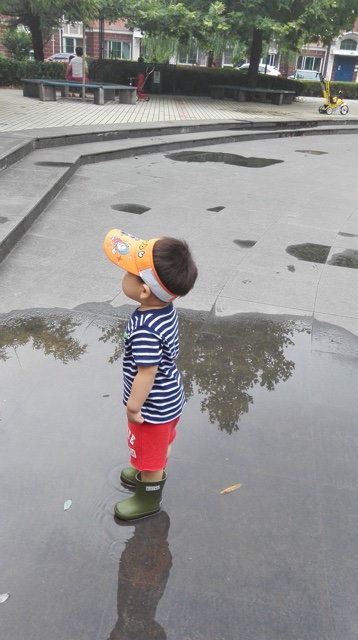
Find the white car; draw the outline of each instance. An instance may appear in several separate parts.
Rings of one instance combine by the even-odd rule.
[[[259,73],[261,73],[269,75],[280,76],[282,75],[279,70],[272,66],[260,63],[258,69]],[[239,69],[237,70],[248,70],[250,65],[249,63],[246,63],[237,68]]]
[[[294,73],[294,74],[289,76],[290,79],[305,80],[314,80],[319,81],[319,72],[314,70],[302,70],[296,69]]]
[[[45,59],[45,61],[54,62],[66,63],[67,65],[71,60],[71,59],[75,57],[75,54],[65,53],[57,53]]]

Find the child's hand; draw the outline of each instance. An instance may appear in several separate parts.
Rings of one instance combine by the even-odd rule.
[[[142,406],[149,394],[153,384],[158,367],[156,364],[155,366],[139,367],[133,382],[131,392],[127,404],[127,417],[130,422],[137,424],[142,424],[144,421],[141,411]]]
[[[144,421],[144,419],[140,411],[135,412],[130,410],[127,407],[127,417],[129,421],[135,424],[142,424]]]

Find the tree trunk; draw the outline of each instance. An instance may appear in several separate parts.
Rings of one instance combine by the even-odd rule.
[[[263,34],[262,30],[254,29],[253,34],[251,50],[250,57],[250,65],[247,78],[247,83],[249,87],[254,88],[257,86],[258,72],[258,68],[261,56],[262,50]]]
[[[32,14],[32,15],[29,21],[29,27],[31,35],[33,48],[34,52],[34,56],[35,60],[42,61],[44,60],[43,45],[42,33],[40,25],[40,18],[38,14]]]
[[[207,67],[211,68],[213,66],[214,54],[214,53],[211,49],[208,53],[207,58]]]
[[[86,25],[84,19],[82,23],[83,35],[83,46],[82,67],[82,99],[84,102],[85,98],[85,79],[86,73],[85,69],[86,63]]]

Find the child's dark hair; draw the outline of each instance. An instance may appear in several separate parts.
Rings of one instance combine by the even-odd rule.
[[[78,46],[79,47],[76,47],[75,51],[77,56],[82,56],[83,54],[83,48]]]
[[[198,273],[197,268],[192,256],[188,245],[185,241],[170,237],[164,237],[157,240],[153,248],[153,259],[156,271],[160,280],[167,289],[172,293],[179,296],[185,296],[194,286]]]

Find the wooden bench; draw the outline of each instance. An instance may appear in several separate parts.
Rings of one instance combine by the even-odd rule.
[[[226,97],[230,97],[239,101],[244,101],[256,98],[264,102],[268,100],[273,104],[292,104],[295,95],[295,91],[291,91],[278,89],[261,88],[253,88],[231,85],[210,85],[211,97],[215,99],[222,99]]]
[[[82,89],[83,84],[80,82],[61,80],[39,79],[21,79],[24,97],[29,97],[38,98],[42,101],[56,101],[56,91],[58,88],[61,92],[61,97],[69,97],[69,92],[75,89]],[[136,87],[124,85],[103,83],[94,83],[90,82],[85,84],[85,89],[89,90],[93,93],[94,103],[98,105],[103,105],[106,101],[115,99],[117,92],[119,103],[132,104],[136,104]]]

